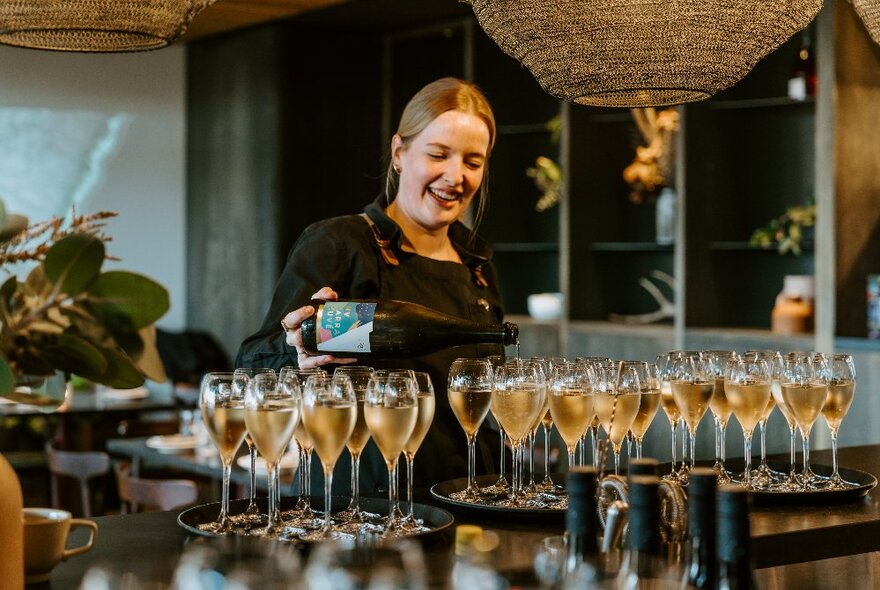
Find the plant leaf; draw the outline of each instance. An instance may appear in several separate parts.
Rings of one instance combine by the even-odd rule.
[[[105,255],[103,242],[95,236],[81,233],[74,233],[60,240],[51,246],[46,255],[43,265],[45,269],[47,279],[59,288],[61,292],[71,296],[77,295],[87,288],[99,274]]]
[[[43,346],[42,350],[44,358],[51,363],[56,369],[71,373],[76,373],[89,379],[98,379],[108,371],[108,362],[101,350],[96,347],[87,340],[72,334],[65,333],[59,335],[50,342]]]
[[[20,215],[12,214],[6,214],[4,212],[2,221],[0,221],[0,242],[6,242],[28,228],[28,218]]]
[[[116,333],[141,329],[154,323],[166,313],[170,306],[168,292],[162,285],[142,275],[125,271],[109,271],[99,275],[89,289],[89,305],[96,315],[107,322],[107,326]]]
[[[167,377],[164,366],[159,354],[156,344],[156,327],[152,325],[140,330],[139,334],[143,344],[143,349],[140,355],[136,359],[136,363],[141,372],[148,378],[156,382],[162,383],[166,381]]]
[[[138,370],[132,361],[123,352],[110,348],[102,348],[100,349],[108,363],[106,372],[98,378],[92,379],[97,382],[115,388],[131,388],[143,385],[144,381],[144,377]]]

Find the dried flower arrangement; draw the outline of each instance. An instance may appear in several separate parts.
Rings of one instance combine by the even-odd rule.
[[[631,109],[631,113],[639,132],[645,143],[636,147],[636,158],[623,170],[623,179],[632,187],[629,197],[632,202],[638,204],[656,197],[662,188],[673,184],[675,161],[675,141],[679,126],[679,112],[673,108],[657,111],[652,107]]]
[[[535,166],[526,169],[526,175],[533,179],[536,187],[542,192],[535,206],[536,210],[540,212],[555,206],[561,198],[563,182],[561,166],[551,158],[544,156],[538,156],[535,162]],[[561,130],[561,116],[555,116],[546,123],[545,127],[551,134],[551,141],[556,145],[559,141]]]

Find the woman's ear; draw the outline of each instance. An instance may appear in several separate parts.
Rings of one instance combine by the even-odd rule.
[[[391,157],[392,165],[396,170],[400,170],[401,166],[401,152],[403,151],[404,147],[403,141],[399,134],[395,134],[391,140]]]

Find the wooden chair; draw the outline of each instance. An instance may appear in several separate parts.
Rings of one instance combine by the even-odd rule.
[[[111,464],[109,455],[101,451],[68,451],[56,449],[50,442],[45,447],[50,475],[51,498],[52,506],[56,508],[60,508],[59,486],[58,477],[63,476],[77,479],[83,516],[91,517],[91,495],[89,485],[89,479],[108,474]]]
[[[123,514],[130,510],[135,512],[144,507],[165,511],[194,504],[198,496],[198,490],[195,482],[184,479],[144,479],[130,475],[130,463],[122,462],[115,466],[119,496],[121,501]]]

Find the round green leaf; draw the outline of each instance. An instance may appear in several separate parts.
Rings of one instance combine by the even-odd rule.
[[[89,289],[89,302],[93,311],[107,322],[114,332],[137,330],[154,323],[166,313],[170,306],[168,292],[162,285],[142,275],[124,271],[109,271],[99,275]]]
[[[95,381],[104,385],[115,388],[133,388],[143,385],[145,380],[143,376],[131,360],[123,352],[108,348],[102,348],[101,351],[108,363],[106,372],[98,378],[92,379]]]
[[[105,255],[104,245],[100,239],[88,234],[75,233],[64,238],[54,244],[48,251],[43,264],[48,280],[56,286],[60,286],[60,290],[69,295],[76,295],[82,292],[99,274]]]
[[[13,391],[15,382],[15,377],[10,367],[4,358],[0,358],[0,395],[4,395]]]
[[[68,333],[64,333],[57,336],[44,346],[42,351],[45,359],[51,363],[56,369],[71,373],[75,373],[90,379],[95,379],[106,373],[108,366],[108,362],[101,350],[85,339]]]

